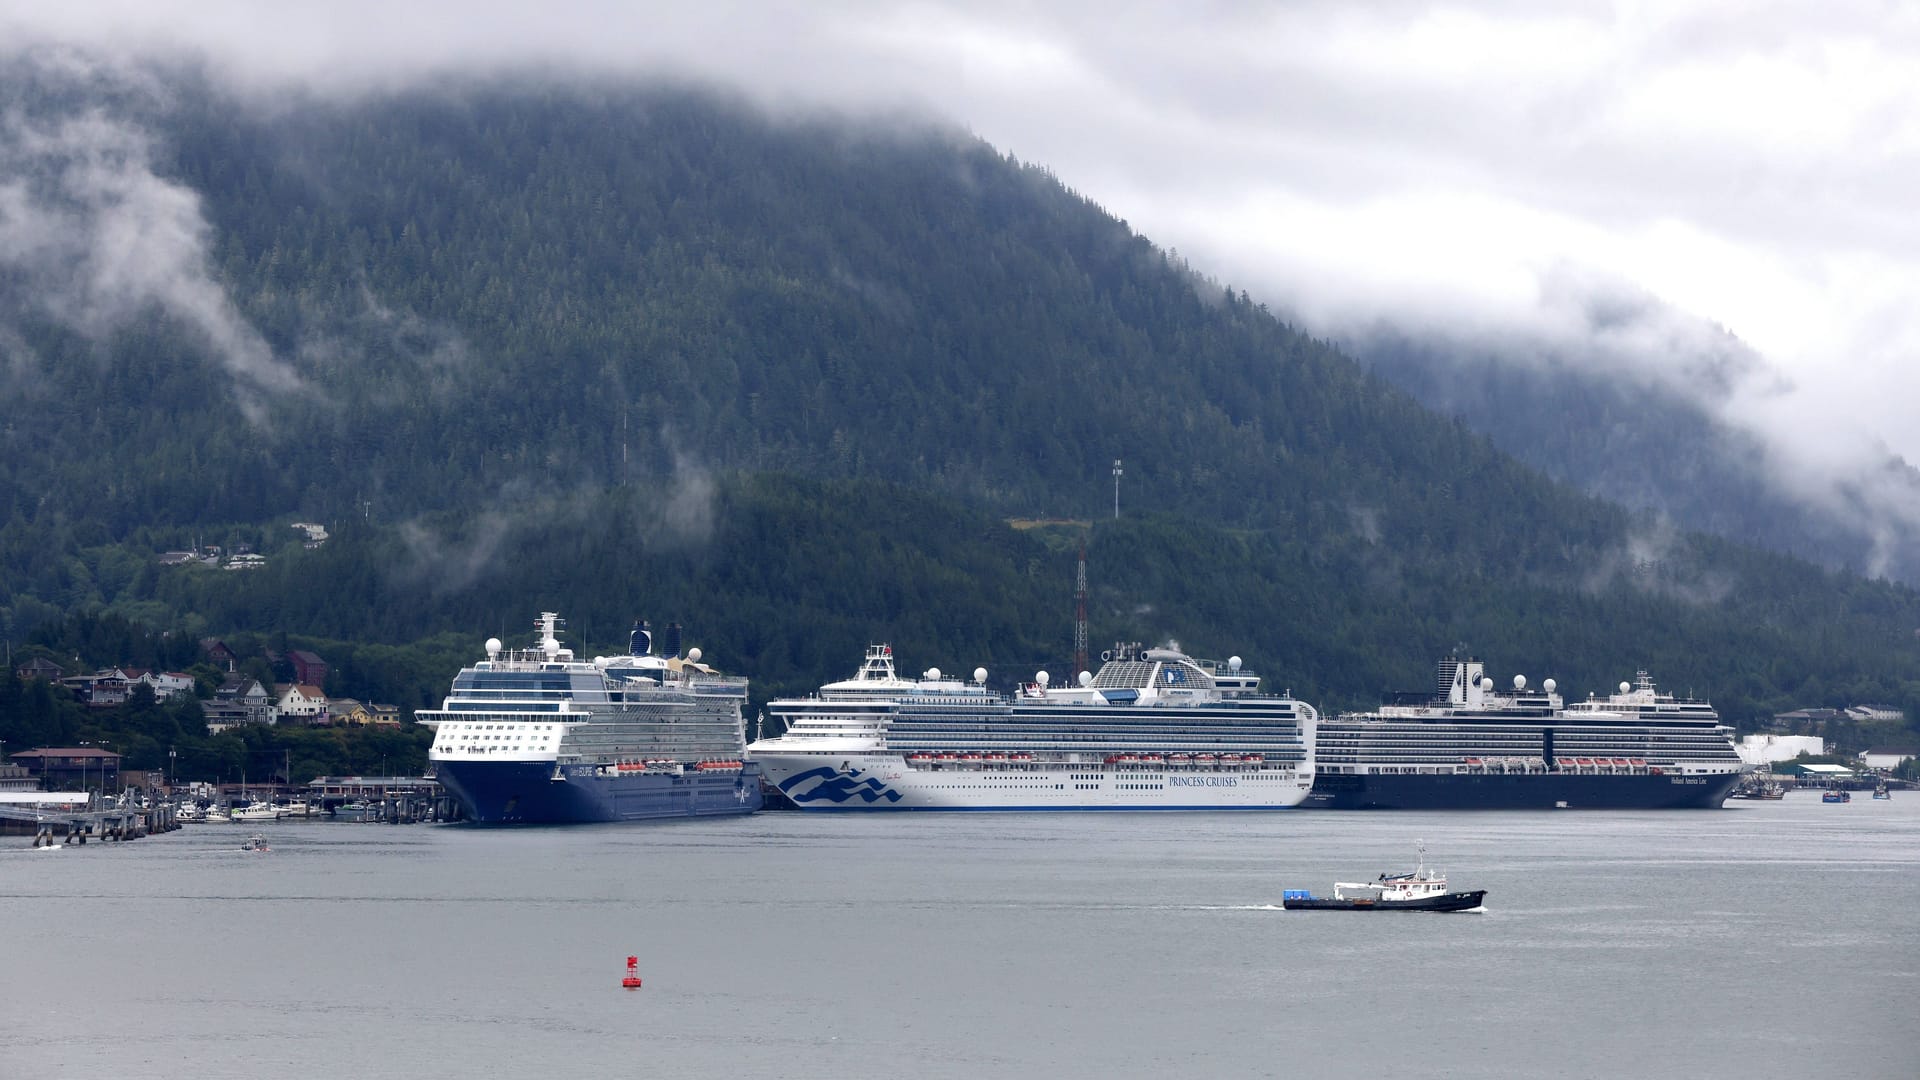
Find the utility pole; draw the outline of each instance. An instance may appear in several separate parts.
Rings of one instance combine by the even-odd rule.
[[[1114,519],[1119,519],[1119,502],[1120,480],[1123,474],[1121,459],[1114,459],[1111,472],[1114,480]]]
[[[1077,680],[1081,671],[1087,670],[1088,660],[1088,625],[1087,602],[1086,547],[1084,537],[1080,544],[1076,575],[1076,606],[1074,632],[1074,669],[1070,676],[1071,680]]]

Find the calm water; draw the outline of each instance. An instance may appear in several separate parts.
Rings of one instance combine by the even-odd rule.
[[[0,968],[7,1006],[0,1037],[0,1076],[404,1077],[437,1076],[1331,1076],[1338,1070],[1417,1068],[1422,1076],[1901,1077],[1920,1075],[1920,794],[1832,807],[1802,794],[1718,812],[1454,814],[763,816],[727,822],[500,831],[453,827],[290,823],[266,828],[271,854],[238,851],[246,826],[207,825],[137,842],[42,854],[9,837],[0,848]],[[1290,913],[1276,909],[1281,890],[1411,867],[1417,837],[1457,886],[1490,889],[1486,915]],[[617,989],[627,954],[640,954],[644,991]]]

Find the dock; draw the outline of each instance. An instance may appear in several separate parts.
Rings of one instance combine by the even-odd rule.
[[[0,801],[0,825],[6,833],[33,834],[33,847],[54,847],[56,834],[68,845],[82,845],[93,839],[109,842],[137,839],[154,833],[172,831],[180,827],[173,806],[164,802],[150,805],[137,802],[130,794],[107,798],[97,793],[36,792],[32,793],[7,793],[10,797]]]

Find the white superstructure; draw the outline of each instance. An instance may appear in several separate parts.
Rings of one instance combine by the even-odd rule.
[[[1066,810],[1279,809],[1297,806],[1311,790],[1315,709],[1289,696],[1259,696],[1258,679],[1233,658],[1224,667],[1188,657],[1177,649],[1119,645],[1096,675],[1082,672],[1076,686],[1055,689],[1044,671],[1009,697],[987,689],[984,668],[962,681],[932,669],[917,679],[898,675],[890,646],[873,644],[853,678],[828,684],[812,697],[771,701],[766,709],[785,726],[782,735],[754,742],[749,750],[780,790],[802,810]]]

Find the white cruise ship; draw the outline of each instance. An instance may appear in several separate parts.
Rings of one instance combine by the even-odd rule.
[[[643,622],[633,627],[629,654],[580,659],[558,641],[562,619],[545,611],[536,624],[539,640],[533,649],[507,650],[497,638],[486,641],[486,658],[460,670],[441,709],[416,713],[422,723],[437,729],[428,756],[438,782],[460,803],[468,820],[486,824],[603,822],[749,814],[762,806],[759,770],[745,758],[741,706],[747,696],[747,679],[724,676],[702,662],[698,648],[681,657],[677,624],[668,628],[667,656],[654,656],[651,629]]]
[[[1223,666],[1191,658],[1174,648],[1116,647],[1096,675],[1082,674],[1076,687],[1054,688],[1044,671],[1010,697],[987,689],[984,668],[962,681],[931,669],[918,679],[898,676],[890,646],[872,645],[854,677],[823,686],[815,696],[771,701],[766,710],[784,724],[782,735],[753,742],[748,751],[785,797],[801,810],[1275,810],[1299,806],[1312,788],[1316,710],[1288,695],[1259,695],[1259,676],[1243,671],[1238,656]]]

